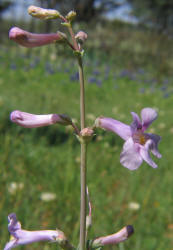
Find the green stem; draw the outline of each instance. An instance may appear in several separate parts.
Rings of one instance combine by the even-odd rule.
[[[81,55],[80,57],[78,57],[79,73],[80,89],[80,109],[81,125],[81,130],[85,128],[85,96],[84,81],[84,75],[82,61]]]
[[[79,47],[75,38],[75,36],[73,30],[71,26],[71,23],[69,23],[68,29],[71,36],[72,40],[75,50],[79,50]]]
[[[81,143],[81,200],[80,217],[80,243],[79,248],[80,250],[84,250],[85,249],[85,245],[86,239],[85,241],[86,235],[86,162],[87,144],[85,143]]]
[[[80,215],[80,238],[79,249],[81,250],[85,250],[86,234],[86,161],[87,149],[87,145],[82,139],[81,141],[81,196]],[[82,59],[80,55],[78,58],[79,71],[80,91],[80,110],[81,126],[81,130],[85,128],[85,98],[84,79],[84,74],[83,70]]]
[[[79,250],[85,250],[86,238],[86,161],[87,149],[87,145],[85,141],[84,141],[82,137],[80,142],[81,144],[81,194],[80,213],[80,235]],[[82,59],[82,55],[78,53],[77,57],[79,70],[80,93],[80,114],[81,126],[81,130],[85,128],[85,97],[84,80],[84,76]],[[79,47],[75,38],[75,36],[72,28],[70,22],[68,28],[68,29],[72,39],[73,43],[74,49],[79,52]]]

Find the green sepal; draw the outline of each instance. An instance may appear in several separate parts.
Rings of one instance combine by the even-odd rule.
[[[67,20],[71,22],[71,21],[75,19],[76,15],[76,12],[74,11],[70,11],[65,17]]]
[[[79,50],[75,50],[74,52],[73,50],[74,55],[78,57],[83,57],[84,53],[84,50],[80,51]]]
[[[59,115],[62,120],[63,121],[58,122],[61,123],[63,125],[71,125],[72,124],[72,120],[68,115],[64,114],[59,114]]]
[[[103,248],[103,246],[99,245],[99,244],[95,246],[92,246],[93,240],[87,240],[86,249],[89,250],[96,250],[94,249],[102,250]]]
[[[60,24],[64,26],[67,27],[71,27],[71,23],[69,22],[64,22]]]

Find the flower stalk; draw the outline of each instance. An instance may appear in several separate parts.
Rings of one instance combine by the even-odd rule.
[[[79,141],[80,141],[81,147],[81,157],[80,155],[81,162],[80,175],[81,187],[80,208],[80,233],[79,250],[85,250],[86,240],[86,171],[87,151],[87,141],[83,138],[86,137],[81,134]],[[68,28],[73,44],[76,53],[75,54],[77,58],[78,66],[79,77],[80,87],[80,114],[81,132],[85,127],[85,96],[84,79],[84,75],[82,59],[82,54],[80,50],[72,28],[71,26],[71,22],[68,22],[68,20],[65,22],[68,23]]]
[[[75,50],[79,50],[79,47],[75,38],[75,35],[71,26],[71,24],[72,23],[68,22],[69,26],[68,24],[68,29],[71,36],[72,40]]]
[[[87,143],[83,140],[81,140],[81,185],[81,195],[80,214],[80,239],[79,248],[80,250],[84,250],[85,249],[85,245],[86,239],[85,241],[86,235],[86,168],[87,148]],[[84,74],[83,69],[82,58],[80,54],[77,58],[78,60],[79,73],[80,89],[80,112],[81,126],[81,130],[85,128],[85,97],[84,78]]]
[[[83,250],[85,249],[85,245],[86,239],[85,241],[86,235],[86,163],[87,157],[86,159],[87,151],[87,143],[83,142],[81,144],[81,196],[80,213],[80,237],[79,250]]]
[[[81,125],[81,130],[85,128],[85,95],[84,80],[84,75],[83,68],[82,59],[81,55],[79,56],[78,57],[78,61],[79,73],[80,89],[80,109]]]

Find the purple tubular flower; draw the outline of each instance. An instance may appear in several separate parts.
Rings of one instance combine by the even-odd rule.
[[[38,127],[47,126],[52,124],[59,123],[63,125],[67,125],[70,124],[70,120],[65,120],[63,119],[63,115],[54,114],[38,115],[28,113],[17,110],[15,110],[10,114],[10,118],[12,122],[16,123],[21,126],[23,127],[30,128],[34,128]]]
[[[8,229],[11,235],[11,239],[10,240],[5,246],[4,250],[9,250],[18,246],[21,245],[29,244],[34,242],[45,241],[50,241],[55,242],[59,240],[61,238],[63,238],[63,234],[61,231],[55,230],[47,230],[35,231],[31,231],[23,230],[19,221],[17,220],[16,215],[17,214],[13,213],[8,216],[8,220],[9,224],[8,225]]]
[[[21,29],[17,27],[12,27],[9,32],[9,36],[10,40],[13,40],[23,46],[26,47],[30,48],[40,46],[45,45],[56,42],[57,41],[62,39],[61,35],[59,33],[45,34],[37,34],[31,33],[27,31]]]
[[[144,108],[141,112],[141,121],[137,113],[131,112],[133,120],[132,124],[130,126],[120,122],[111,118],[101,117],[96,120],[96,126],[100,127],[107,130],[111,131],[119,135],[125,142],[123,146],[123,150],[120,156],[120,163],[125,167],[131,170],[137,169],[142,164],[143,160],[147,162],[152,168],[157,168],[156,163],[151,159],[150,154],[150,150],[157,158],[161,158],[161,154],[158,151],[158,144],[162,138],[157,135],[148,133],[144,133],[145,131],[150,125],[157,117],[157,113],[154,109],[150,108]]]

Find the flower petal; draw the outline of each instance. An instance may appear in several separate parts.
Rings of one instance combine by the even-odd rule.
[[[145,134],[149,136],[149,138],[151,138],[153,142],[150,148],[150,149],[154,156],[158,157],[156,158],[160,158],[163,156],[159,153],[158,148],[158,143],[160,142],[161,138],[159,135],[148,133]]]
[[[123,151],[121,152],[120,159],[120,163],[125,167],[131,170],[136,170],[141,165],[143,160],[138,151],[139,150],[138,146],[139,147],[137,143],[134,143],[132,138],[130,138],[124,143],[123,147]]]
[[[133,134],[137,129],[141,129],[142,128],[142,124],[139,117],[135,112],[131,112],[133,119],[133,121],[130,126],[132,131]]]
[[[112,119],[113,118],[99,117],[101,118],[97,118],[96,122],[96,126],[100,127],[107,130],[111,131],[119,135],[122,139],[126,140],[130,137],[132,133],[131,134],[131,130],[130,126],[127,125],[119,121]]]
[[[140,145],[140,154],[144,161],[146,161],[151,167],[156,168],[158,167],[156,163],[152,160],[149,153],[149,149],[152,147],[153,143],[153,141],[149,139],[145,144],[145,146]]]
[[[16,236],[12,233],[15,233],[15,231],[21,229],[21,225],[19,221],[18,221],[15,213],[12,213],[8,215],[8,220],[9,224],[8,225],[8,229],[11,235],[13,235],[14,237]]]
[[[145,131],[153,121],[157,118],[158,114],[157,113],[154,109],[150,108],[144,108],[144,110],[143,108],[141,112],[142,124],[142,130]]]
[[[9,250],[16,247],[18,244],[17,245],[17,241],[18,240],[15,239],[11,240],[7,243],[6,244],[4,248],[4,250]]]
[[[17,27],[12,27],[9,32],[9,36],[10,40],[13,40],[23,46],[26,47],[30,48],[39,46],[46,45],[52,43],[61,39],[61,35],[60,37],[59,33],[45,34],[37,34],[31,33],[27,31],[21,29]]]

